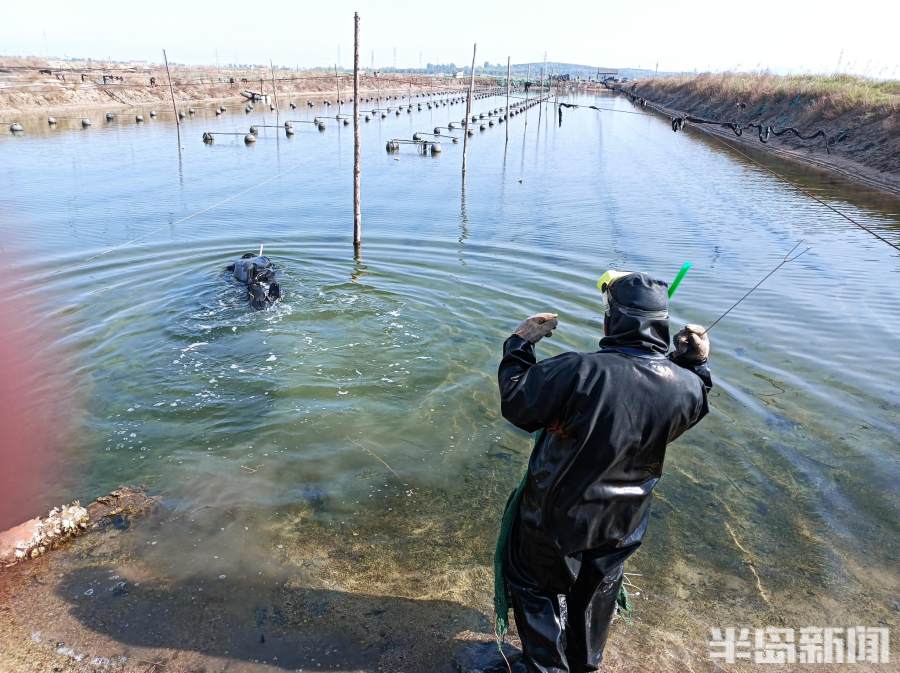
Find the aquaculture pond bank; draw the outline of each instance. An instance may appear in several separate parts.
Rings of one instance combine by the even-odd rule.
[[[686,260],[694,263],[672,303],[672,322],[710,324],[802,239],[812,250],[777,273],[711,332],[714,388],[709,417],[669,447],[646,541],[626,569],[635,575],[635,624],[616,623],[607,658],[613,671],[710,671],[709,627],[878,625],[895,620],[898,589],[897,435],[900,314],[898,251],[702,133],[673,133],[667,118],[639,115],[627,99],[605,94],[565,98],[568,102],[618,110],[565,109],[561,127],[553,108],[533,109],[501,123],[469,138],[468,179],[461,183],[461,142],[427,157],[408,146],[389,154],[385,143],[462,120],[464,103],[375,118],[361,127],[363,244],[357,256],[352,248],[352,131],[341,125],[297,124],[290,138],[278,123],[329,114],[325,107],[219,116],[207,107],[182,121],[180,149],[171,111],[141,124],[121,118],[84,129],[76,122],[27,126],[22,134],[0,134],[0,227],[9,260],[10,295],[35,307],[20,327],[48,335],[29,344],[29,358],[66,373],[53,398],[63,397],[73,430],[60,445],[58,466],[21,502],[32,516],[78,497],[85,503],[123,484],[145,484],[159,506],[133,525],[80,536],[70,547],[0,573],[0,670],[87,672],[93,659],[137,673],[168,671],[447,671],[459,640],[491,638],[492,549],[500,513],[528,458],[532,440],[501,418],[495,378],[503,341],[525,315],[548,309],[559,313],[559,330],[538,346],[539,357],[596,348],[603,325],[596,281],[607,268],[645,271],[670,280]],[[900,244],[898,201],[781,161],[777,170],[889,241]],[[224,266],[261,245],[280,269],[284,301],[268,311],[251,311]],[[504,105],[503,96],[476,100],[476,115]],[[204,130],[241,132],[203,144]],[[250,124],[260,127],[256,143],[243,143]]]

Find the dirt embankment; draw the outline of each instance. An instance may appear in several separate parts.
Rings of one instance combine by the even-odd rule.
[[[730,129],[712,125],[695,125],[734,143],[750,145],[839,174],[869,186],[900,195],[900,82],[880,82],[847,76],[823,77],[724,74],[650,79],[625,85],[624,90],[662,108],[672,116],[690,115],[725,122],[734,122],[741,126],[753,123],[771,127],[775,131],[794,126],[805,137],[821,129],[828,137],[827,143],[821,136],[812,140],[802,140],[789,133],[779,137],[770,134],[767,144],[760,142],[758,129],[748,129],[739,137]]]
[[[58,114],[74,109],[97,108],[116,110],[139,108],[170,109],[172,104],[166,69],[157,65],[61,61],[0,57],[0,120],[33,113]],[[174,66],[170,64],[170,71],[176,103],[180,106],[220,103],[244,99],[241,92],[256,92],[272,97],[273,89],[280,102],[314,100],[336,102],[340,87],[340,99],[348,101],[352,98],[353,72],[336,73],[260,68],[231,68]],[[372,98],[381,95],[440,93],[466,90],[468,82],[454,79],[367,72],[360,77],[360,94]]]

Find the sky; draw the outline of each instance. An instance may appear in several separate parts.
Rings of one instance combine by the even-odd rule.
[[[0,21],[0,54],[161,61],[161,48],[166,48],[171,61],[190,64],[265,63],[304,67],[352,64],[354,10],[361,14],[361,65],[381,67],[415,67],[429,63],[471,63],[472,44],[478,42],[477,62],[505,63],[508,55],[517,63],[547,60],[607,67],[636,67],[666,71],[769,70],[780,73],[830,73],[836,70],[882,78],[900,78],[900,3],[896,0],[756,0],[751,3],[690,3],[679,0],[649,0],[613,3],[606,0],[577,0],[558,4],[531,0],[498,3],[486,1],[326,0],[262,0],[259,4],[224,0],[217,3],[165,0],[149,3],[76,3],[69,0],[44,0],[8,8]]]

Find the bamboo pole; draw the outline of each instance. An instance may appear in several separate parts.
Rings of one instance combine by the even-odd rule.
[[[273,92],[273,96],[276,114],[276,121],[278,118],[278,106],[276,86],[276,80],[274,72],[274,67],[270,58],[270,67],[272,79]]]
[[[505,120],[506,124],[505,133],[505,141],[508,145],[509,131],[509,108],[510,86],[511,62],[509,55],[508,57],[507,79],[506,96],[506,107]]]
[[[529,104],[530,78],[530,64],[529,62],[527,69],[526,81],[527,85],[525,95],[525,108],[524,127],[527,128],[527,121]]]
[[[180,122],[175,101],[173,88],[167,58],[166,50],[164,48],[163,51],[164,60],[170,92],[176,124],[179,146],[180,148]]]
[[[539,109],[539,125],[542,117],[543,101],[544,72],[546,65],[546,53],[545,51],[544,60],[544,64],[542,65],[540,78],[538,107]]]
[[[354,223],[354,231],[353,235],[354,247],[358,252],[361,243],[361,217],[360,194],[360,165],[361,161],[360,142],[359,107],[359,15],[355,11],[354,16],[354,82],[353,86],[354,148],[353,189]]]
[[[473,54],[469,89],[468,90],[465,121],[464,126],[464,142],[462,164],[462,175],[465,177],[467,166],[467,148],[469,133],[469,125],[471,113],[475,76],[475,63],[477,47],[477,42],[473,46]]]
[[[340,78],[338,75],[338,71],[337,64],[335,64],[335,73],[337,89],[338,114],[339,116],[341,113],[341,99],[340,82]]]

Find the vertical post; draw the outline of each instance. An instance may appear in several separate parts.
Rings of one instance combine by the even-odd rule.
[[[164,60],[170,92],[176,124],[179,146],[180,148],[180,122],[174,96],[174,92],[169,69],[167,59],[166,50],[163,49]]]
[[[340,79],[338,75],[338,68],[336,63],[335,66],[335,73],[337,89],[338,113],[339,117],[341,113],[341,98],[340,83]]]
[[[359,15],[355,11],[354,16],[354,82],[353,86],[354,146],[353,189],[354,223],[354,230],[353,237],[354,247],[358,250],[361,243],[361,218],[360,195],[360,164],[361,160],[360,145],[359,104]]]
[[[276,121],[278,118],[278,106],[277,97],[276,82],[273,64],[270,58],[270,67],[272,80],[274,104],[276,109]]]
[[[469,133],[469,126],[471,113],[475,76],[475,62],[477,47],[477,42],[473,46],[473,56],[472,61],[470,83],[467,98],[466,113],[464,127],[464,142],[462,164],[462,171],[463,177],[465,177],[467,165],[467,148]]]
[[[525,101],[525,112],[524,125],[527,129],[527,121],[529,102],[530,78],[530,62],[527,68],[526,82]]]
[[[511,64],[510,58],[508,55],[507,81],[506,92],[506,104],[505,121],[506,125],[505,132],[505,141],[508,145],[509,131],[509,108],[510,86]]]
[[[544,76],[544,72],[546,65],[546,53],[545,51],[544,60],[544,65],[542,65],[540,77],[539,94],[538,109],[539,107],[539,125],[542,117],[543,102],[544,100],[543,96]]]

